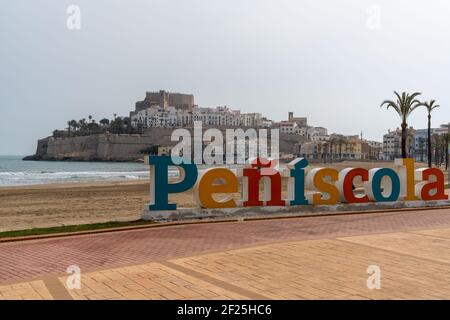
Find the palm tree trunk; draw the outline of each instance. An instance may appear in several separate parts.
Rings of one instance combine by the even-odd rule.
[[[444,154],[445,160],[445,170],[449,169],[448,168],[449,158],[448,151],[448,147],[449,141],[447,140],[445,145],[444,148],[445,156]]]
[[[431,157],[432,153],[431,146],[431,114],[428,114],[428,129],[427,133],[428,137],[428,142],[427,146],[428,152],[428,167],[431,168],[432,166],[432,161]]]
[[[330,146],[330,163],[332,163],[333,159],[333,143],[331,143]]]
[[[438,166],[439,152],[439,148],[437,139],[435,136],[435,149],[434,147],[435,155],[435,165]]]
[[[407,128],[407,124],[404,120],[401,126],[401,146],[402,158],[406,158],[406,146]]]

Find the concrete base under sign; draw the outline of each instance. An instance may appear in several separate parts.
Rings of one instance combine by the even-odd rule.
[[[251,207],[241,207],[217,209],[189,208],[178,208],[177,210],[161,211],[149,211],[147,207],[142,211],[142,220],[163,221],[190,220],[199,219],[222,218],[220,219],[233,218],[266,217],[285,216],[319,215],[323,214],[352,212],[390,210],[394,209],[435,207],[446,206],[450,206],[450,200],[440,200],[438,201],[407,201],[385,202],[376,202],[352,204],[341,203],[334,205],[312,205],[290,206],[273,206]]]

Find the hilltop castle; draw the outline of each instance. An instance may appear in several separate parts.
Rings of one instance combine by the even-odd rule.
[[[172,106],[178,109],[191,110],[195,106],[194,101],[194,95],[190,94],[174,93],[168,92],[164,90],[160,90],[159,92],[146,92],[145,100],[136,102],[135,108],[135,112],[143,110],[153,106],[158,106],[165,109],[169,106]]]

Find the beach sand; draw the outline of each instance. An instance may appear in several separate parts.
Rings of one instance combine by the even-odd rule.
[[[148,200],[148,183],[140,182],[125,183],[77,183],[57,184],[33,186],[0,188],[0,231],[27,229],[31,228],[93,223],[101,222],[134,220],[139,219],[139,215],[144,205]]]
[[[149,201],[149,181],[130,181],[126,182],[72,183],[17,187],[8,187],[0,188],[0,231],[16,230],[33,228],[95,223],[114,221],[130,221],[140,219],[141,211]],[[366,168],[381,167],[393,167],[393,162],[374,163],[366,162],[344,162],[336,164],[316,164],[312,166],[334,167],[339,170],[348,167],[362,167]],[[191,189],[187,192],[170,196],[170,201],[176,202],[179,207],[196,207]],[[283,181],[283,193],[286,194],[286,182]]]

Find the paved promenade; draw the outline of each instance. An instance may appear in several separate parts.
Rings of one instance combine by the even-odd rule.
[[[380,213],[219,223],[204,223],[40,240],[0,243],[0,299],[393,299],[422,298],[427,299],[450,298],[450,208]],[[81,289],[68,289],[66,283],[66,267],[76,264],[81,270]],[[372,265],[379,266],[381,273],[381,289],[369,289],[367,268]]]

